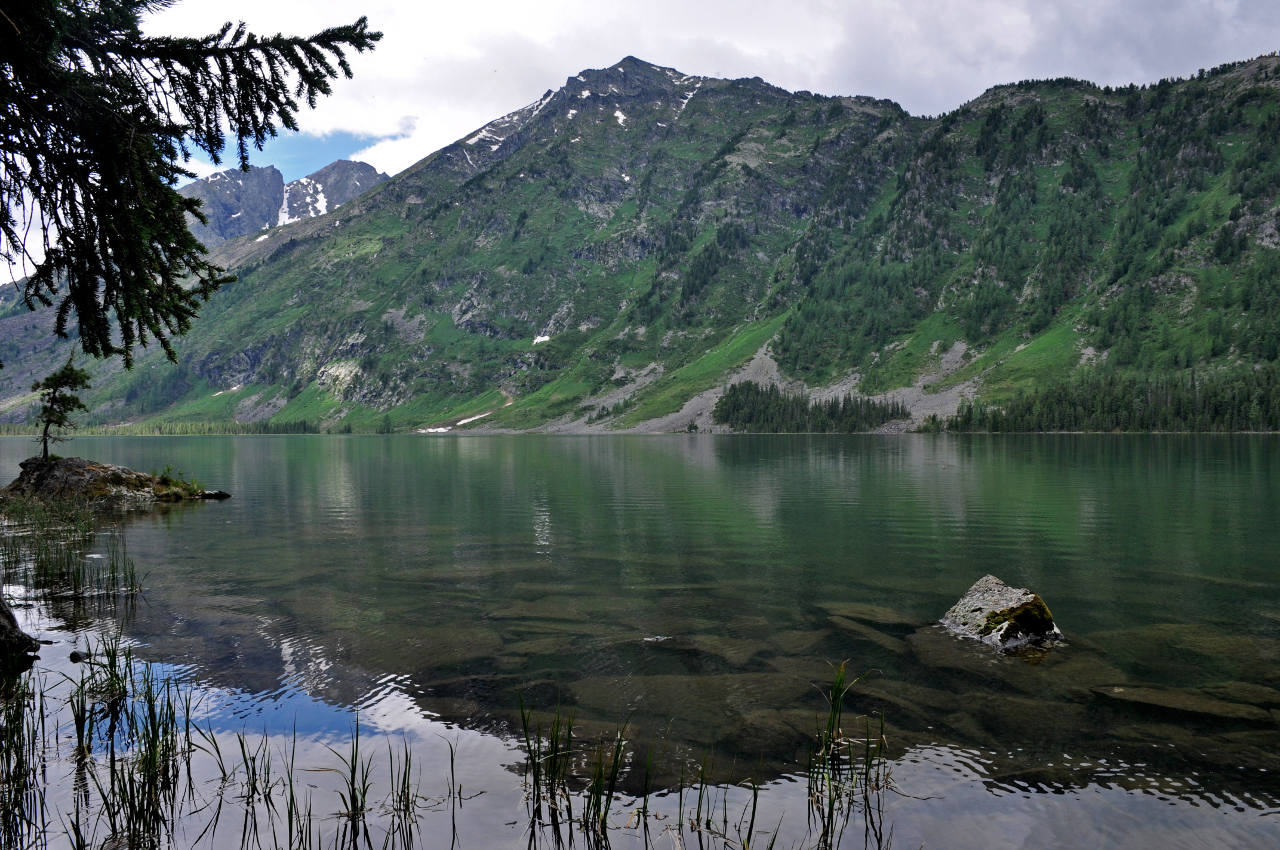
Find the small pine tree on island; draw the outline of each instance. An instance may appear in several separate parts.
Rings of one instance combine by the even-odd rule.
[[[41,436],[36,439],[42,444],[42,460],[46,462],[50,459],[49,443],[67,440],[55,431],[75,428],[70,416],[76,411],[87,409],[75,392],[89,387],[89,373],[73,365],[73,356],[69,356],[66,364],[43,380],[32,384],[32,391],[40,393],[41,406],[36,420],[42,427]]]

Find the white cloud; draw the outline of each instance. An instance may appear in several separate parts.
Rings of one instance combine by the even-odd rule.
[[[357,6],[335,0],[263,3],[258,0],[228,0],[215,4],[186,1],[152,17],[147,31],[189,34],[213,32],[224,20],[245,21],[254,32],[304,34],[353,20],[355,7],[386,35],[374,52],[352,58],[355,79],[336,81],[334,95],[300,118],[304,133],[353,132],[376,138],[360,155],[382,170],[394,173],[498,116],[525,105],[584,68],[607,67],[628,54],[694,74],[731,77],[757,76],[782,87],[831,94],[863,94],[894,99],[912,112],[933,114],[954,108],[995,84],[1033,77],[1074,76],[1112,84],[1145,82],[1267,52],[1280,43],[1280,4],[1265,0],[1081,0],[1069,4],[1044,0],[776,0],[728,0],[620,2],[565,0],[535,3],[492,0],[484,4],[369,2]]]
[[[183,179],[179,181],[179,186],[192,182],[192,180],[204,178],[232,167],[234,167],[225,163],[221,165],[215,165],[203,159],[193,156],[190,160],[182,164],[183,168],[195,175],[194,178]]]

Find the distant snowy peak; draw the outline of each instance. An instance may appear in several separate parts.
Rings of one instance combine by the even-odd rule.
[[[276,224],[278,225],[322,215],[345,203],[389,178],[366,163],[343,160],[339,160],[305,177],[284,186],[284,194]]]
[[[207,246],[269,228],[325,214],[389,178],[366,163],[339,160],[305,177],[286,184],[276,167],[251,167],[249,171],[228,170],[194,182],[179,190],[182,195],[199,198],[208,223],[203,225],[192,220],[192,232]]]

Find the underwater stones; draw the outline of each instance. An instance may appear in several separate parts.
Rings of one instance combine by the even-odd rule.
[[[1064,748],[1081,740],[1087,728],[1088,709],[1085,705],[1058,700],[1051,700],[1009,693],[1004,693],[992,699],[972,700],[966,707],[966,712],[993,736],[1022,741],[1032,741],[1041,746],[1055,741]]]
[[[696,676],[660,674],[648,675],[585,677],[569,684],[568,690],[585,712],[614,717],[655,715],[682,724],[717,726],[754,711],[786,706],[819,705],[818,692],[808,681],[774,673],[728,673]]]
[[[974,639],[1006,650],[1032,644],[1047,644],[1062,639],[1063,635],[1054,622],[1051,612],[1039,595],[1027,589],[1010,587],[995,576],[987,575],[979,579],[944,616],[940,622],[953,634]]]
[[[1052,680],[1052,685],[1064,695],[1083,701],[1089,701],[1089,688],[1122,682],[1127,678],[1124,672],[1112,664],[1100,653],[1083,649],[1074,643],[1074,637],[1072,644],[1052,653],[1037,665],[1037,672]]]
[[[1280,639],[1265,634],[1230,632],[1211,624],[1156,623],[1144,626],[1093,633],[1090,637],[1097,643],[1115,648],[1127,658],[1126,666],[1137,675],[1153,680],[1175,680],[1191,665],[1213,669],[1224,679],[1251,682],[1280,689]]]
[[[432,668],[454,668],[465,663],[490,659],[499,654],[503,648],[503,642],[498,634],[488,628],[454,625],[447,627],[436,627],[423,629],[418,636],[422,646],[421,652]]]
[[[914,627],[920,625],[920,622],[890,608],[858,602],[833,602],[820,604],[819,607],[831,615],[850,619],[879,626],[900,627]]]
[[[811,653],[825,641],[830,635],[830,631],[826,629],[800,630],[778,630],[769,636],[770,642],[777,651],[789,654],[798,654]]]
[[[767,644],[759,640],[742,639],[713,634],[693,634],[687,636],[684,640],[670,641],[674,644],[686,643],[699,654],[717,659],[733,668],[745,667],[754,657],[765,652],[768,648]],[[660,642],[658,646],[665,647],[668,642]]]
[[[829,616],[828,621],[843,632],[854,635],[894,654],[904,654],[908,652],[907,644],[901,639],[885,633],[871,626],[841,616]]]
[[[1154,712],[1222,721],[1231,721],[1261,724],[1269,724],[1273,722],[1269,712],[1256,706],[1219,699],[1198,691],[1152,686],[1129,686],[1114,685],[1092,688],[1093,693],[1109,701],[1124,704],[1141,709],[1145,712]]]
[[[716,752],[728,753],[745,758],[759,758],[778,753],[801,753],[812,740],[813,717],[805,713],[806,724],[798,723],[785,712],[775,709],[763,709],[745,713],[724,726],[723,733],[717,740],[714,748]]]
[[[911,659],[929,674],[931,680],[961,690],[1007,693],[1015,691],[1045,700],[1087,702],[1094,698],[1087,688],[1125,681],[1124,673],[1097,654],[1066,644],[1053,648],[1027,646],[1012,652],[992,652],[989,647],[975,640],[960,640],[941,625],[935,624],[908,635],[905,640],[911,651]]]
[[[764,659],[764,663],[770,669],[781,675],[794,679],[809,682],[822,682],[829,683],[833,678],[835,671],[835,666],[829,662],[809,655],[777,655]]]
[[[920,629],[906,637],[905,641],[911,650],[914,660],[924,668],[938,673],[945,672],[980,680],[996,679],[1004,656],[993,654],[972,642],[955,640],[952,634],[938,624]]]
[[[870,683],[863,681],[855,683],[851,689],[850,705],[861,714],[878,714],[893,721],[897,726],[918,731],[930,729],[939,717],[959,711],[964,704],[963,698],[947,690],[926,687],[899,680],[877,680]]]
[[[1250,704],[1263,708],[1280,709],[1280,690],[1255,683],[1235,681],[1231,681],[1202,686],[1199,690],[1209,696],[1233,702]]]

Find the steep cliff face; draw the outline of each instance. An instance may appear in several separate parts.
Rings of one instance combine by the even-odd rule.
[[[281,174],[274,166],[261,167],[251,166],[249,171],[231,170],[220,172],[182,187],[179,193],[202,200],[202,210],[208,220],[206,225],[192,219],[192,231],[207,246],[323,214],[347,202],[389,178],[366,163],[339,160],[297,181],[285,183]]]
[[[573,76],[533,102],[470,133],[333,211],[341,182],[320,172],[274,199],[273,226],[218,244],[214,257],[239,276],[215,296],[179,347],[178,365],[143,357],[132,374],[101,370],[95,415],[107,420],[147,414],[179,419],[264,418],[368,426],[389,412],[397,425],[455,422],[488,412],[485,422],[513,427],[630,425],[670,415],[741,373],[797,387],[903,392],[940,413],[976,392],[997,400],[1025,387],[1063,380],[1090,363],[1145,374],[1192,367],[1215,370],[1275,361],[1280,355],[1280,59],[1271,55],[1186,80],[1112,90],[1069,79],[1004,85],[937,119],[914,118],[889,101],[785,92],[762,81],[699,78],[633,59]],[[40,347],[34,318],[14,312],[0,320],[17,331],[0,352],[22,375]],[[280,226],[293,210],[316,215]]]
[[[188,197],[198,198],[202,203],[202,211],[207,219],[206,225],[191,219],[191,231],[208,247],[226,240],[253,233],[276,224],[284,193],[284,181],[280,172],[273,166],[261,167],[251,166],[249,171],[231,170],[222,171],[182,187],[178,192]]]

